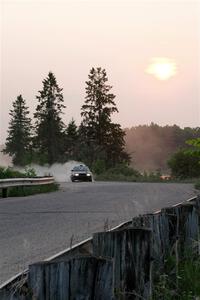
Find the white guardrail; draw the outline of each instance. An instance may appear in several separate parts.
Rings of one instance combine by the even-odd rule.
[[[54,177],[39,177],[35,178],[20,178],[4,179],[0,179],[0,188],[4,188],[20,186],[26,186],[39,185],[50,184],[55,182]]]
[[[7,189],[13,187],[28,186],[41,185],[45,185],[50,184],[55,182],[55,181],[54,177],[37,177],[33,178],[14,178],[4,179],[0,179],[0,189],[2,189],[2,195],[3,197],[7,197]]]

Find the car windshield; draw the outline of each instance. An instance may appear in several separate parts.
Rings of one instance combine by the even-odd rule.
[[[82,166],[75,166],[73,169],[73,171],[89,171],[88,167],[84,166],[80,165]]]

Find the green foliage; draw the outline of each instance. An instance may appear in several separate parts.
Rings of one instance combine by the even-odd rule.
[[[40,193],[46,193],[58,190],[59,186],[56,182],[51,184],[35,186],[22,186],[10,188],[8,190],[8,196],[11,197],[25,196],[32,195]],[[0,179],[19,178],[29,178],[36,177],[36,173],[34,169],[29,167],[25,168],[25,172],[21,172],[9,167],[8,168],[0,167]],[[0,196],[2,196],[2,192],[0,189]]]
[[[108,78],[107,80],[107,75],[105,69],[97,68],[91,68],[89,76],[88,74],[89,79],[86,83],[86,93],[85,102],[81,109],[81,115],[83,118],[83,125],[86,126],[89,137],[97,141],[100,146],[105,142],[106,136],[104,135],[107,130],[107,126],[109,126],[111,122],[111,114],[118,111],[116,105],[114,101],[115,95],[110,92],[111,86],[107,84]]]
[[[25,173],[26,177],[32,178],[37,176],[35,169],[31,167],[27,166],[25,168]]]
[[[125,150],[125,143],[124,139],[125,133],[121,128],[122,127],[118,124],[111,124],[110,129],[110,131],[106,148],[106,159],[107,165],[108,167],[112,167],[118,164],[125,164],[130,162],[130,156]]]
[[[25,174],[24,174],[9,167],[8,168],[2,167],[0,167],[0,179],[14,178],[18,178],[25,177]]]
[[[69,123],[66,129],[65,134],[65,154],[64,159],[77,159],[78,155],[78,151],[79,135],[78,128],[74,120],[72,119]]]
[[[6,140],[5,149],[2,151],[12,156],[13,164],[23,166],[30,162],[31,156],[31,131],[32,127],[31,124],[31,120],[28,116],[29,112],[25,101],[20,94],[13,103],[13,108],[10,112],[11,119],[9,123],[8,136]]]
[[[53,73],[49,71],[47,78],[43,80],[43,89],[39,92],[39,96],[36,97],[39,103],[38,103],[34,117],[36,121],[36,135],[34,141],[35,151],[39,154],[39,159],[42,153],[42,163],[47,163],[51,164],[57,161],[61,160],[64,153],[64,142],[65,138],[64,131],[64,125],[61,119],[62,109],[65,108],[63,101],[62,89],[58,85],[55,77]]]
[[[139,177],[140,175],[140,173],[132,168],[124,164],[119,164],[114,167],[109,169],[108,171],[113,174],[121,174],[125,176],[135,176]]]
[[[200,190],[200,180],[197,180],[195,183],[195,189],[196,189]]]
[[[200,168],[199,157],[193,153],[184,150],[180,150],[172,156],[170,160],[169,159],[168,164],[171,170],[172,176],[174,176],[181,179],[188,178],[199,177],[200,173]]]
[[[76,159],[82,161],[84,161],[85,164],[92,168],[92,165],[98,160],[104,160],[105,162],[105,152],[101,146],[97,145],[94,141],[90,141],[87,137],[87,130],[85,126],[81,123],[78,130],[78,138],[77,151],[77,155]]]
[[[91,168],[94,173],[98,175],[104,173],[106,169],[105,162],[104,160],[98,159],[95,161],[94,161]]]
[[[36,186],[24,186],[9,188],[8,191],[8,197],[20,197],[32,195],[43,193],[53,192],[54,191],[58,190],[59,186],[58,184],[54,183],[52,183],[52,184]],[[0,194],[1,196],[1,191]]]
[[[86,83],[86,93],[85,102],[81,109],[81,115],[83,118],[79,132],[79,144],[82,150],[81,153],[82,155],[81,160],[87,160],[89,165],[93,165],[94,162],[100,160],[105,160],[106,168],[114,166],[118,163],[130,160],[124,149],[124,133],[119,124],[112,123],[111,118],[112,114],[119,111],[118,110],[114,101],[115,95],[110,92],[112,87],[107,84],[108,78],[105,69],[99,68],[92,68],[88,76],[90,78]]]
[[[140,173],[132,168],[124,164],[117,164],[115,167],[107,169],[102,173],[96,173],[96,180],[111,181],[131,181],[135,182],[136,181],[140,181],[142,177]]]
[[[191,139],[186,141],[187,144],[195,147],[200,148],[200,138],[195,138],[197,139]],[[200,149],[199,150],[200,152]]]
[[[142,176],[142,181],[145,182],[159,182],[163,181],[161,177],[161,173],[160,170],[158,170],[154,172],[148,172],[150,173],[144,172]]]
[[[38,164],[42,166],[46,164],[47,164],[48,160],[48,156],[47,153],[42,152],[41,153],[39,149],[34,149],[33,153],[32,154],[32,158],[31,162],[36,163],[34,164]]]
[[[36,173],[34,169],[29,167],[25,168],[25,172],[21,172],[14,169],[10,167],[4,168],[6,167],[0,167],[0,179],[17,178],[27,178],[36,177]]]
[[[178,275],[175,271],[175,266],[176,262],[175,257],[169,257],[165,265],[165,272],[159,276],[154,284],[153,295],[152,299],[168,300],[180,300],[197,299],[200,295],[200,286],[199,282],[200,274],[200,256],[196,257],[191,254],[180,261],[178,265]]]
[[[34,162],[42,165],[47,163],[51,165],[55,162],[63,162],[69,159],[80,160],[93,167],[97,173],[101,172],[120,163],[126,163],[130,161],[130,157],[125,150],[125,145],[124,138],[125,134],[120,125],[112,122],[111,117],[114,112],[119,112],[114,101],[115,95],[109,91],[113,88],[107,83],[108,79],[105,69],[99,68],[92,68],[89,74],[89,78],[86,84],[86,93],[85,102],[81,109],[81,115],[83,119],[78,129],[73,118],[66,127],[62,120],[61,115],[65,107],[62,90],[58,85],[54,74],[50,71],[47,77],[43,81],[43,88],[36,97],[38,102],[34,115],[35,125],[33,132],[34,136],[32,137],[32,132],[31,120],[27,116],[29,112],[21,95],[17,97],[17,99],[13,104],[14,109],[9,113],[12,117],[9,129],[9,134],[4,152],[13,156],[13,163],[19,165],[26,165]]]
[[[97,172],[95,168],[92,168],[93,173],[94,171],[96,181],[97,180],[104,181],[117,181],[138,182],[169,182],[166,180],[162,180],[160,170],[158,170],[155,172],[151,172],[149,173],[145,172],[142,174],[138,171],[131,167],[126,164],[118,164],[114,167],[106,169],[101,168],[102,165],[103,167],[103,162],[98,160],[97,165]],[[94,166],[96,167],[96,165],[94,162]],[[99,164],[101,166],[98,168]]]
[[[200,276],[200,259],[199,257],[195,259],[192,257],[191,257],[186,260],[182,261],[179,266],[179,288],[184,291],[184,295],[200,296],[200,286],[199,282]]]

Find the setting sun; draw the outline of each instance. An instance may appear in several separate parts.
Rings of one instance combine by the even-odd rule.
[[[177,67],[176,63],[172,60],[168,58],[160,57],[156,57],[158,58],[152,58],[152,62],[151,63],[146,70],[147,73],[155,76],[157,79],[162,80],[167,80],[173,76],[177,73]]]

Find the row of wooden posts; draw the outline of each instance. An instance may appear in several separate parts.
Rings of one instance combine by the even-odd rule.
[[[13,300],[115,300],[131,300],[150,299],[151,297],[154,279],[155,274],[161,272],[166,258],[173,253],[177,259],[185,255],[185,251],[192,251],[200,255],[200,197],[195,199],[181,204],[174,207],[165,208],[158,212],[153,214],[146,214],[133,218],[132,224],[121,230],[96,233],[93,236],[91,251],[88,255],[74,257],[60,261],[48,262],[42,262],[31,265],[29,268],[28,278],[21,295],[17,294]]]

